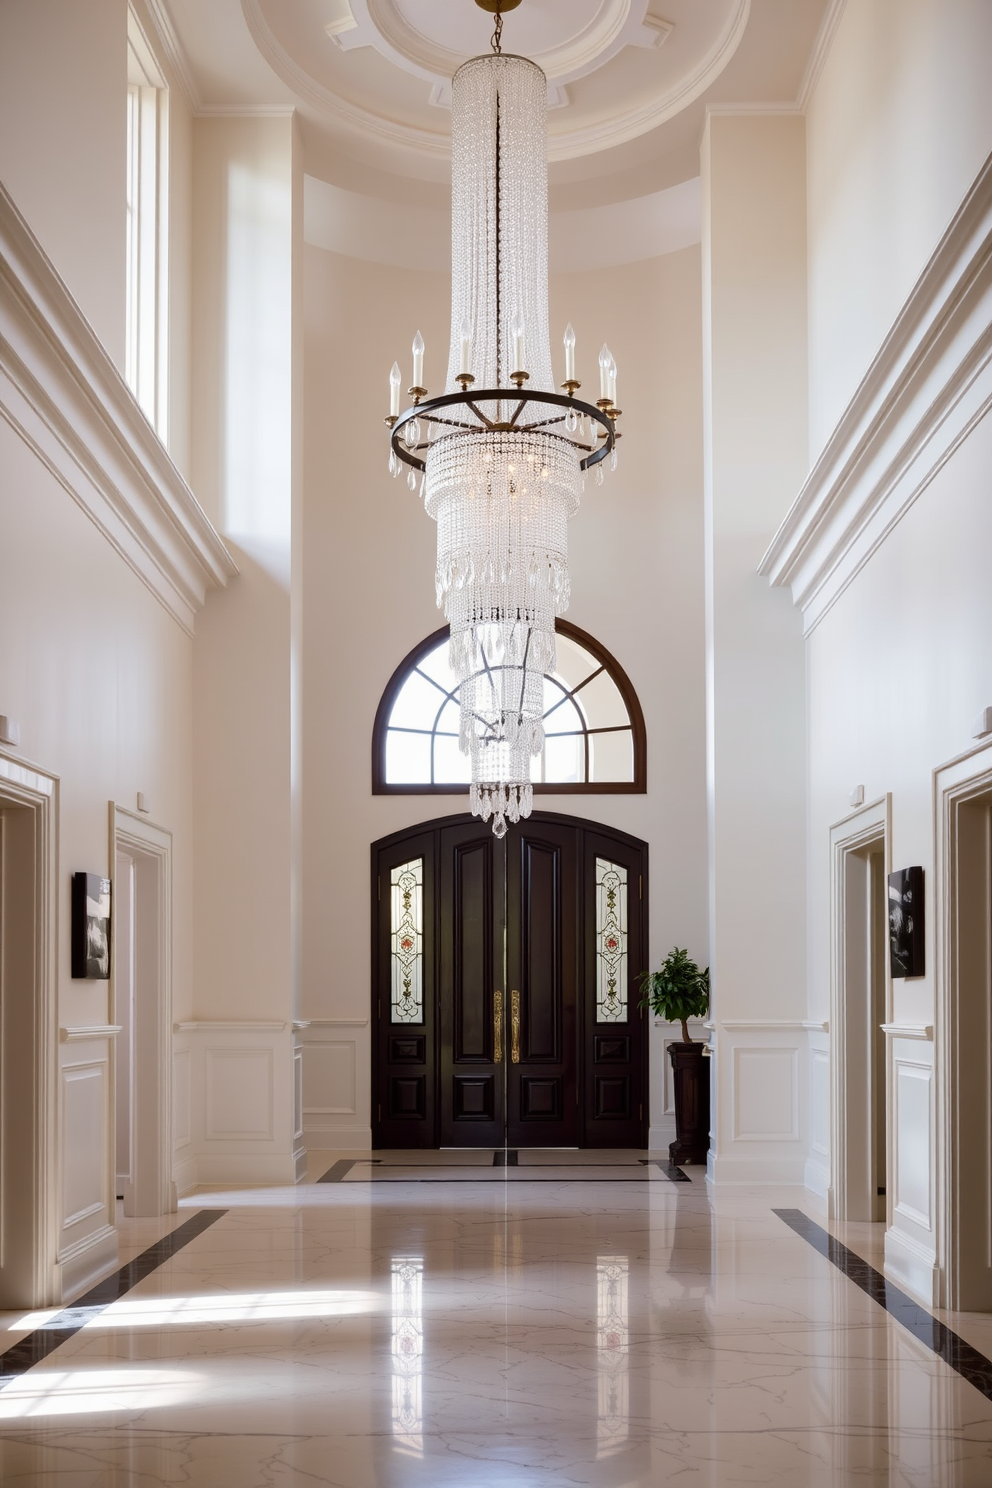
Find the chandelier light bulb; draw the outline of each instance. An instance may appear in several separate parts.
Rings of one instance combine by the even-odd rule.
[[[617,383],[617,366],[615,360],[611,353],[609,365],[609,390],[607,395],[614,404],[616,403]]]
[[[575,347],[576,341],[574,329],[569,321],[565,331],[563,341],[565,352],[565,379],[566,383],[575,381]]]
[[[610,368],[612,357],[608,345],[604,342],[599,355],[600,381],[600,397],[604,400],[609,399]]]
[[[413,379],[412,386],[419,388],[423,387],[425,343],[419,328],[412,343],[413,363]]]
[[[390,374],[390,416],[394,419],[398,417],[400,410],[401,370],[398,363],[394,361]]]

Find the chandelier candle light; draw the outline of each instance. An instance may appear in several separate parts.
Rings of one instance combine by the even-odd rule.
[[[548,324],[547,79],[533,62],[500,51],[502,16],[521,0],[475,0],[495,17],[493,53],[473,58],[457,70],[452,81],[452,327],[446,391],[433,399],[424,385],[424,342],[418,330],[413,346],[412,406],[400,414],[401,369],[395,363],[390,374],[390,474],[407,467],[407,485],[423,493],[426,511],[437,523],[436,596],[450,626],[449,659],[461,687],[460,747],[471,759],[471,811],[492,823],[497,837],[532,810],[531,760],[543,751],[544,675],[555,671],[555,619],[568,607],[567,520],[576,512],[587,469],[601,482],[604,459],[616,460],[616,364],[605,344],[600,354],[600,397],[595,406],[577,399],[574,328],[565,329],[563,392],[554,391]]]

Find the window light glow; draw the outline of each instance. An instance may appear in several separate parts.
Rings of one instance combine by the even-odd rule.
[[[0,1393],[0,1420],[32,1419],[42,1417],[117,1412],[131,1413],[179,1404],[201,1395],[208,1383],[203,1376],[185,1371],[135,1368],[129,1369],[94,1369],[52,1370],[38,1368],[6,1385]]]
[[[344,1290],[279,1291],[176,1297],[143,1297],[126,1298],[102,1308],[96,1308],[81,1326],[85,1329],[121,1329],[212,1324],[226,1322],[254,1322],[362,1315],[387,1308],[387,1302],[374,1291]],[[53,1321],[63,1315],[61,1309],[26,1315],[13,1325],[11,1330],[40,1329],[57,1325]]]

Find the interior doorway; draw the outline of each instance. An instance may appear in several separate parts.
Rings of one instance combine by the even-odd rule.
[[[0,1310],[46,1306],[57,1297],[55,1187],[57,1108],[57,1016],[55,919],[57,846],[57,781],[40,771],[0,754],[0,1117]]]
[[[841,1220],[885,1222],[888,1211],[887,1051],[885,1030],[889,1011],[887,888],[889,807],[887,798],[864,807],[832,830],[834,944],[830,1028],[833,1051],[830,1216]]]
[[[488,825],[469,817],[446,817],[373,844],[373,1019],[377,1030],[373,1101],[373,1142],[376,1147],[641,1147],[647,1131],[646,1021],[637,1005],[636,976],[647,964],[646,922],[647,846],[637,838],[570,816],[537,812],[497,840]]]
[[[987,746],[937,772],[938,811],[936,999],[940,1153],[938,1205],[944,1306],[967,1311],[992,1311],[992,1078],[989,1059],[992,1038],[992,753]]]
[[[112,843],[115,874],[112,971],[114,1024],[119,1028],[115,1059],[115,1139],[117,1192],[127,1216],[154,1216],[176,1211],[177,1199],[172,1173],[171,834],[139,816],[112,805]]]

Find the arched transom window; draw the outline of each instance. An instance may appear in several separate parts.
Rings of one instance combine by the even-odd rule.
[[[629,679],[614,658],[591,636],[562,620],[557,623],[557,671],[545,679],[544,703],[545,749],[532,763],[532,779],[537,791],[641,792],[645,790],[645,732],[640,706]],[[373,735],[373,793],[451,793],[469,787],[470,763],[458,748],[459,686],[448,664],[448,633],[446,628],[431,635],[407,657],[394,674],[380,702]]]

